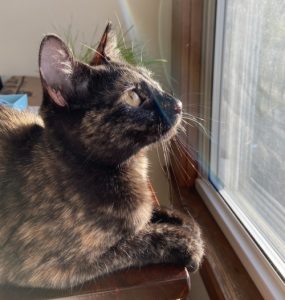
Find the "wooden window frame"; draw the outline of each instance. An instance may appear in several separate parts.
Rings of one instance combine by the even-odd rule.
[[[208,251],[203,265],[200,272],[211,299],[264,299],[278,299],[284,290],[284,285],[273,276],[274,269],[268,264],[261,263],[263,254],[256,246],[249,235],[215,190],[207,183],[210,141],[199,137],[197,127],[187,128],[187,136],[183,142],[190,147],[188,152],[186,148],[181,152],[173,142],[172,167],[172,202],[177,206],[187,211],[189,210],[195,215],[203,228]],[[205,110],[199,110],[200,107],[210,106],[213,92],[213,77],[217,76],[218,68],[214,68],[214,48],[217,54],[221,54],[214,40],[219,38],[215,33],[215,28],[220,19],[218,5],[225,0],[173,0],[172,71],[174,91],[181,99],[186,108],[192,107],[191,113],[205,119],[204,124],[205,128],[211,128],[209,113],[205,115]],[[200,150],[197,155],[190,150],[194,148]],[[217,200],[209,199],[215,193]],[[249,240],[251,240],[250,246],[245,246]],[[181,172],[182,163],[185,171]],[[180,192],[176,191],[178,185]],[[206,161],[205,165],[201,162]]]

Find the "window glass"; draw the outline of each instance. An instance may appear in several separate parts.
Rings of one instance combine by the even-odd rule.
[[[219,83],[220,95],[212,100],[219,120],[211,125],[217,129],[211,144],[211,180],[260,246],[277,269],[284,275],[285,257],[285,4],[284,0],[226,0],[222,54],[221,77]]]

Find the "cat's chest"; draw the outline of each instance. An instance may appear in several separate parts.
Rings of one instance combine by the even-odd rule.
[[[109,168],[97,170],[97,169],[86,172],[82,171],[74,175],[75,181],[72,185],[79,188],[88,198],[96,197],[97,199],[102,205],[110,203],[115,203],[115,205],[127,205],[134,206],[138,203],[151,201],[151,197],[149,189],[149,181],[147,173],[147,160],[143,155],[138,155],[131,161],[124,166],[116,169]]]
[[[64,198],[68,200],[71,204],[75,206],[79,203],[84,209],[86,216],[94,219],[103,217],[113,223],[116,221],[122,226],[129,227],[136,231],[140,230],[150,220],[154,203],[153,202],[152,194],[149,188],[149,183],[146,168],[146,164],[141,162],[137,162],[125,169],[115,172],[101,172],[95,171],[94,174],[77,174],[72,182],[67,183],[65,187],[65,193]]]

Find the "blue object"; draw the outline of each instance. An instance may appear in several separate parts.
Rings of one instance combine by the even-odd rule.
[[[1,95],[0,93],[0,105],[5,105],[19,110],[23,110],[27,108],[28,106],[28,98],[26,94],[19,94],[5,95]]]

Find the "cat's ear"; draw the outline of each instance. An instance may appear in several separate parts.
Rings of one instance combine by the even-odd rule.
[[[58,37],[54,35],[47,35],[43,40],[40,47],[39,58],[39,67],[44,89],[46,90],[53,101],[58,105],[63,107],[67,105],[67,101],[66,96],[70,93],[72,89],[72,85],[71,78],[74,71],[74,59],[68,48],[64,42]]]
[[[102,36],[98,46],[92,59],[90,63],[91,66],[95,66],[100,65],[107,62],[108,61],[114,59],[118,56],[117,41],[116,37],[114,33],[111,29],[112,25],[109,21]]]

